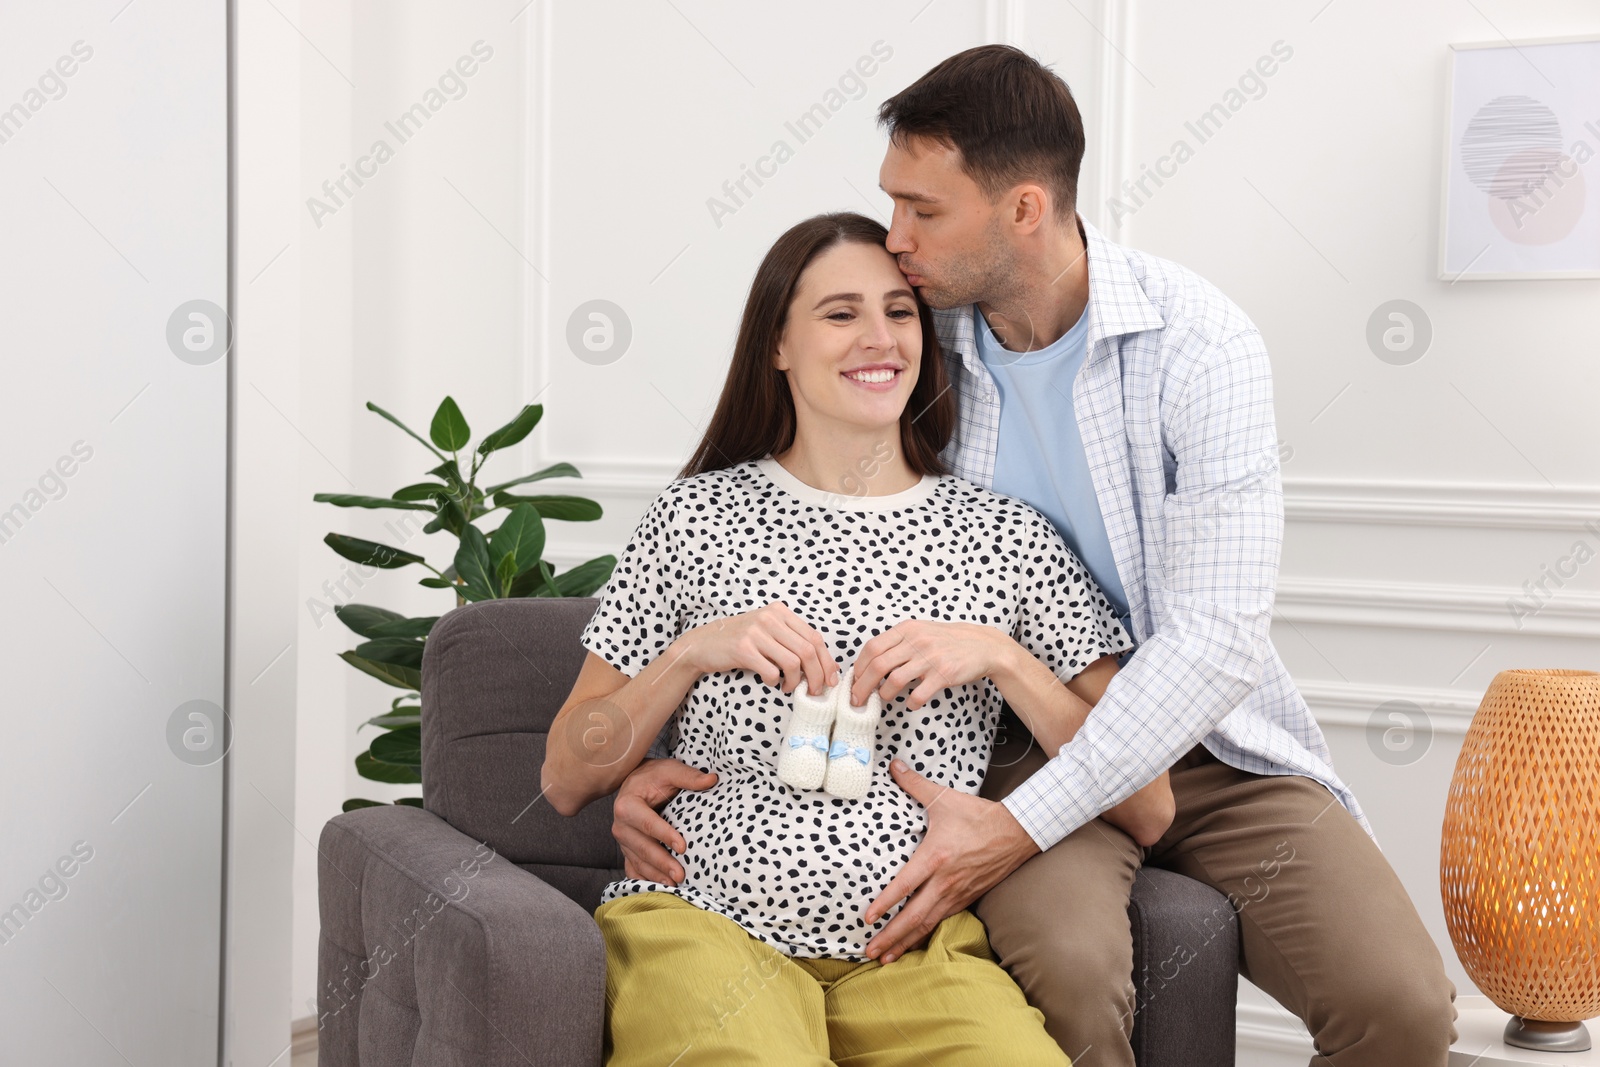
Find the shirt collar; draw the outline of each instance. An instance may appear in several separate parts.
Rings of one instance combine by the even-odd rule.
[[[1085,248],[1089,276],[1088,333],[1086,344],[1092,361],[1095,345],[1102,339],[1159,328],[1165,323],[1158,307],[1149,299],[1129,263],[1127,249],[1111,241],[1092,223],[1075,213]],[[966,369],[977,375],[979,369],[973,304],[956,308],[933,310],[936,330],[947,351],[957,351]]]

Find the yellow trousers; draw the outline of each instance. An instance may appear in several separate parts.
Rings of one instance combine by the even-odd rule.
[[[891,962],[792,958],[755,939],[733,921],[663,891],[625,896],[602,904],[594,914],[606,943],[606,1067],[717,1067],[758,1064],[767,1067],[926,1067],[1011,1065],[1015,1067],[1070,1067],[1069,1059],[1046,1032],[1043,1017],[991,955],[983,923],[968,910],[941,921],[926,945]]]

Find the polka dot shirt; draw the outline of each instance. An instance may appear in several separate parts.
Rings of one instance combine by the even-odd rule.
[[[1026,504],[954,476],[926,476],[904,492],[872,497],[831,494],[804,483],[770,457],[673,482],[654,500],[639,523],[580,642],[631,678],[689,629],[781,601],[822,634],[840,668],[849,667],[866,641],[905,619],[960,621],[991,626],[1013,637],[1065,682],[1100,657],[1133,647],[1107,600],[1047,518]],[[862,913],[910,858],[926,829],[926,810],[890,778],[887,765],[896,755],[933,781],[971,795],[980,791],[1003,701],[989,679],[943,689],[915,712],[905,706],[907,692],[886,704],[877,732],[868,794],[858,801],[788,786],[774,772],[792,698],[747,669],[703,674],[674,713],[671,754],[695,768],[717,772],[718,783],[705,791],[682,790],[662,812],[687,841],[680,886],[630,878],[608,884],[601,901],[647,891],[667,891],[736,922],[754,937],[791,956],[866,960],[865,944],[900,907],[868,925]]]

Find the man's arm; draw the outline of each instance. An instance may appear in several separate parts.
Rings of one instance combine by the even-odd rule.
[[[1150,593],[1160,602],[1153,632],[1110,683],[1093,713],[1057,755],[1002,802],[1042,851],[1134,793],[1175,762],[1239,705],[1258,684],[1266,656],[1283,529],[1283,506],[1268,357],[1258,331],[1251,329],[1229,337],[1199,361],[1165,419],[1164,435],[1176,461],[1176,484],[1164,507],[1166,554],[1149,565],[1165,567],[1165,583]]]
[[[1076,735],[1104,694],[1109,683],[1119,671],[1115,655],[1102,656],[1063,685],[1051,670],[1015,641],[1007,641],[998,666],[991,676],[1005,700],[1027,727],[1044,754],[1052,757]],[[1175,814],[1174,799],[1165,770],[1146,785],[1104,813],[1102,817],[1131,836],[1142,846],[1153,846],[1170,826]]]

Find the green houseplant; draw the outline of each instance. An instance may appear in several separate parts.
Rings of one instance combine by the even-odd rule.
[[[523,441],[542,417],[543,405],[527,405],[509,422],[486,436],[470,451],[471,429],[455,401],[447,396],[435,412],[426,439],[371,401],[365,406],[414,438],[441,462],[427,472],[432,478],[396,489],[388,498],[340,493],[315,493],[314,500],[342,507],[429,512],[423,533],[447,533],[457,540],[450,565],[439,571],[419,553],[330,531],[323,540],[340,556],[359,565],[391,570],[417,564],[432,573],[418,582],[423,587],[451,591],[457,606],[473,601],[526,596],[575,597],[591,595],[608,581],[617,557],[599,556],[558,575],[544,558],[545,520],[591,521],[602,517],[601,505],[586,498],[564,495],[519,495],[513,488],[549,478],[582,476],[571,464],[557,463],[530,474],[480,488],[476,482],[488,456]],[[382,731],[354,761],[359,775],[378,782],[409,784],[421,783],[421,665],[427,637],[438,616],[410,617],[379,607],[352,603],[335,606],[336,617],[365,641],[340,656],[353,667],[402,691],[387,711],[364,722]],[[501,512],[498,526],[486,535],[476,523]],[[343,804],[344,811],[380,803],[354,797]],[[405,797],[395,803],[421,805],[421,797]],[[463,473],[462,451],[471,462]]]

